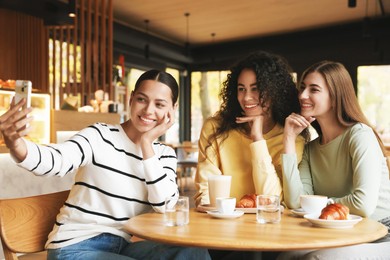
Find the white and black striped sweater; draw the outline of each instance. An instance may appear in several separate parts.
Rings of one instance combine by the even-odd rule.
[[[160,213],[166,197],[178,196],[178,188],[176,182],[176,172],[177,160],[175,152],[171,147],[158,143],[153,143],[155,156],[143,161],[141,150],[128,137],[120,125],[110,125],[98,123],[84,129],[64,143],[47,146],[38,145],[27,141],[28,153],[27,158],[19,165],[40,176],[63,176],[76,170],[75,182],[71,189],[70,195],[57,217],[57,222],[49,236],[46,248],[58,248],[73,244],[105,232],[114,234],[129,240],[130,236],[123,229],[123,225],[129,218],[153,210]]]

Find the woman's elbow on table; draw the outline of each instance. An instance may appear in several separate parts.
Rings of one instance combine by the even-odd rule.
[[[165,206],[154,206],[153,209],[156,213],[164,213],[165,211]]]
[[[299,201],[295,202],[297,201],[293,201],[287,200],[285,197],[284,200],[285,205],[286,203],[287,208],[292,209],[297,209],[301,207]]]
[[[362,217],[367,218],[371,216],[374,213],[376,206],[368,205],[364,205],[363,207],[359,208],[356,209],[351,211],[350,213],[358,215]]]
[[[350,214],[358,215],[366,218],[371,216],[374,212],[377,206],[377,203],[370,202],[368,201],[364,201],[366,202],[361,202],[357,204],[355,202],[355,205],[346,205],[348,206],[350,210]],[[342,204],[344,203],[342,202],[338,202]],[[335,202],[337,202],[336,200]]]

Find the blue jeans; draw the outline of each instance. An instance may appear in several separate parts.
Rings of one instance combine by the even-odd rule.
[[[109,260],[113,259],[117,260],[144,259],[152,260],[157,259],[163,260],[168,259],[186,260],[188,259],[207,260],[211,259],[207,249],[188,247],[183,247],[167,245],[149,241],[128,242],[121,237],[106,233],[102,233],[102,234],[78,243],[61,248],[48,250],[48,260],[78,260]]]

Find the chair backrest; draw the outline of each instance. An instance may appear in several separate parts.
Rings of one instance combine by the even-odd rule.
[[[183,143],[179,146],[176,149],[177,156],[178,160],[178,164],[179,163],[183,161],[192,161],[197,162],[198,156],[198,147],[197,145],[192,143],[189,141],[183,141]]]
[[[0,233],[4,254],[6,259],[18,259],[15,253],[31,253],[43,251],[48,235],[52,230],[58,213],[68,196],[69,190],[59,192],[35,196],[11,199],[0,199]]]
[[[182,144],[182,146],[185,152],[189,153],[193,153],[198,151],[198,147],[197,144],[195,144],[190,141],[183,141]]]

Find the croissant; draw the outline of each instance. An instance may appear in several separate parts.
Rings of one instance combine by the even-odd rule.
[[[243,196],[237,204],[236,207],[239,208],[255,208],[256,206],[256,194],[247,194]]]
[[[335,204],[330,204],[326,206],[326,207],[322,209],[321,214],[319,218],[321,219],[332,220],[347,220],[349,215],[349,209],[347,206],[337,203],[333,203]]]

